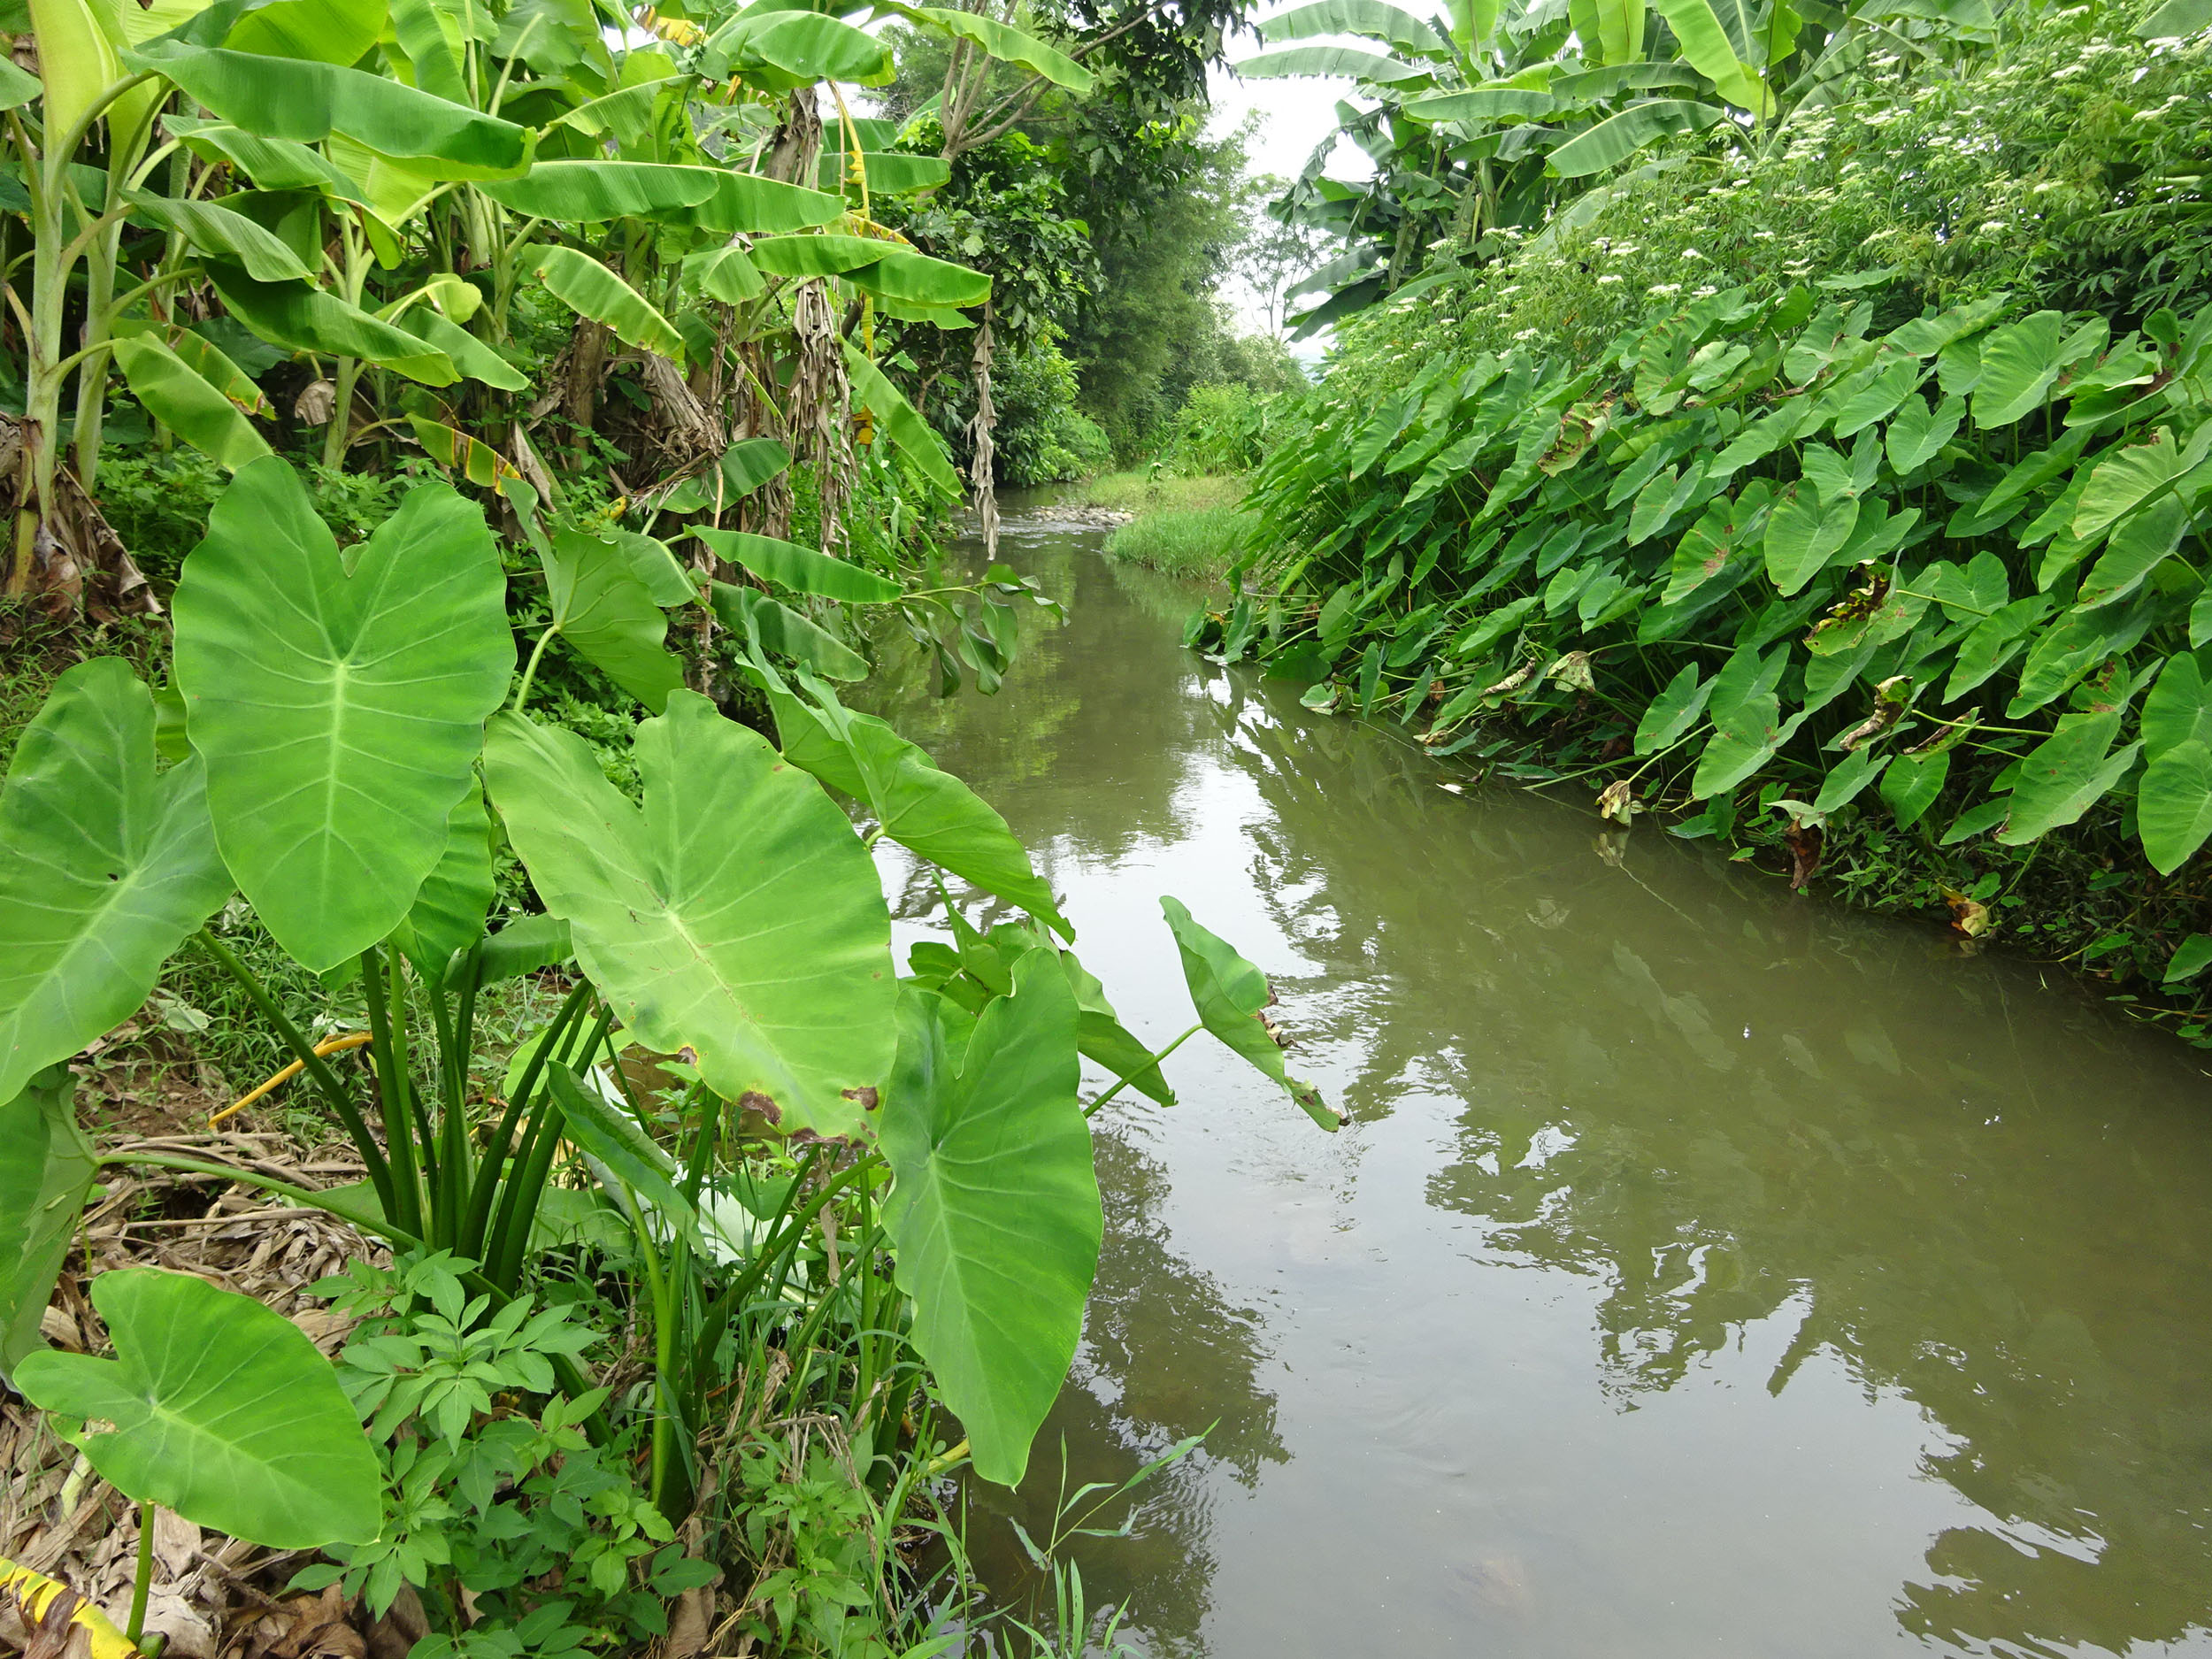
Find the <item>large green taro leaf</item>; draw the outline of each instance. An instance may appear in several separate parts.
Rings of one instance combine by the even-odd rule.
[[[72,1055],[132,1014],[151,992],[165,958],[222,902],[232,887],[211,833],[202,764],[192,759],[157,775],[154,699],[121,661],[109,657],[83,663],[65,672],[19,743],[0,800],[0,1102],[12,1099],[35,1072]]]
[[[1014,965],[1012,995],[994,999],[976,1021],[956,1070],[934,994],[908,989],[900,999],[900,1058],[884,1108],[881,1140],[896,1179],[884,1217],[895,1247],[896,1279],[914,1303],[913,1336],[945,1399],[966,1429],[978,1473],[1010,1486],[1021,1479],[1033,1435],[1058,1393],[1076,1345],[1102,1240],[1102,1219],[1088,1128],[1078,1099],[1077,1001],[1053,952],[1032,950]]]
[[[570,923],[574,951],[587,972],[645,1045],[665,1053],[692,1047],[707,1085],[731,1101],[749,1097],[785,1130],[833,1135],[859,1133],[891,1062],[895,1038],[888,914],[873,864],[843,814],[809,774],[786,763],[761,736],[720,716],[703,696],[675,691],[665,715],[638,726],[634,748],[645,793],[641,810],[608,782],[589,747],[577,735],[508,714],[494,721],[485,753],[492,797],[548,910]]]
[[[28,1356],[18,1366],[14,1381],[33,1403],[66,1417],[111,1422],[112,1430],[87,1432],[80,1443],[95,1469],[128,1497],[172,1509],[188,1521],[274,1548],[302,1548],[375,1540],[383,1525],[379,1461],[331,1365],[293,1323],[250,1297],[216,1287],[195,1277],[149,1268],[108,1271],[94,1279],[91,1295],[116,1347],[114,1360],[46,1351]]]
[[[274,456],[242,468],[211,512],[207,536],[188,557],[174,600],[176,678],[187,702],[188,737],[208,766],[208,795],[223,856],[272,934],[301,964],[320,972],[381,940],[402,921],[448,845],[449,815],[471,785],[486,718],[500,703],[515,666],[498,556],[480,511],[442,483],[419,484],[366,542],[342,555],[292,469]]]
[[[0,1109],[0,1376],[8,1373],[26,1356],[41,1348],[40,1322],[66,1257],[98,1166],[95,1150],[74,1118],[74,1080],[65,1065],[58,1064],[35,1075],[16,1096]]]
[[[1164,895],[1159,902],[1176,941],[1193,1006],[1205,1029],[1284,1088],[1319,1126],[1333,1132],[1345,1121],[1312,1085],[1287,1074],[1280,1043],[1262,1011],[1276,1000],[1265,976],[1230,944],[1199,924],[1179,901]]]
[[[682,685],[682,664],[664,649],[668,621],[629,551],[611,539],[572,529],[557,532],[542,557],[552,626],[572,646],[622,688],[657,714],[664,710],[668,694]]]
[[[447,844],[439,861],[423,884],[394,939],[426,979],[442,979],[453,957],[484,936],[487,917],[496,896],[488,816],[480,787],[471,787],[449,816]]]

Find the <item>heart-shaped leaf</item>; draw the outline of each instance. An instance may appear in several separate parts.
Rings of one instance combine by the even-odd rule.
[[[2111,604],[2135,593],[2155,567],[2176,549],[2193,520],[2186,504],[2170,494],[2153,502],[2115,527],[2106,550],[2084,578],[2078,593],[2078,608],[2088,610]]]
[[[1848,495],[1824,501],[1816,497],[1811,489],[1801,485],[1777,501],[1763,539],[1765,566],[1778,592],[1786,598],[1796,594],[1822,572],[1850,539],[1859,516],[1860,502]]]
[[[1644,710],[1634,738],[1634,752],[1640,756],[1665,749],[1687,732],[1704,710],[1716,683],[1709,678],[1701,683],[1698,664],[1686,664]]]
[[[1977,426],[1985,429],[2008,425],[2042,405],[2061,369],[2061,333],[2065,320],[2062,312],[2047,310],[1991,332],[1982,342],[1979,377],[1973,388],[1973,416]]]
[[[95,1469],[130,1499],[162,1505],[197,1525],[277,1549],[374,1541],[383,1527],[379,1461],[330,1363],[292,1322],[248,1296],[217,1288],[193,1276],[145,1268],[104,1272],[92,1281],[91,1297],[116,1347],[114,1360],[48,1351],[27,1356],[17,1367],[15,1383],[35,1405],[72,1417],[110,1421],[112,1430],[86,1432],[80,1444]]]
[[[97,657],[66,671],[19,741],[0,799],[0,1101],[12,1100],[35,1073],[73,1055],[131,1015],[152,991],[165,957],[222,902],[233,885],[218,856],[209,818],[203,765],[195,758],[157,775],[153,697],[119,657]]]
[[[884,1104],[880,1138],[895,1178],[884,1220],[895,1246],[896,1280],[914,1302],[913,1338],[946,1400],[965,1428],[979,1475],[1010,1486],[1023,1477],[1032,1440],[1060,1389],[1079,1338],[1103,1229],[1090,1135],[1078,1098],[1077,1000],[1051,951],[1033,950],[1015,963],[1011,995],[993,999],[976,1021],[956,1068],[948,1048],[940,998],[909,987],[900,995],[900,1056]]]
[[[2147,856],[2162,875],[2170,875],[2187,863],[2212,833],[2212,748],[2193,737],[2162,752],[2151,761],[2139,787],[2137,810],[2139,831]]]
[[[1950,750],[1945,749],[1928,757],[1894,756],[1884,772],[1880,786],[1881,799],[1890,807],[1901,828],[1909,828],[1924,816],[1940,795],[1949,770]],[[1871,749],[1859,752],[1872,754]]]
[[[543,562],[555,630],[625,690],[659,714],[669,694],[682,685],[682,664],[664,648],[668,619],[637,571],[632,553],[611,540],[572,529],[557,534]]]
[[[206,761],[218,845],[265,924],[302,965],[323,972],[384,938],[404,917],[448,845],[452,810],[470,787],[486,717],[501,703],[515,664],[497,552],[480,510],[440,482],[418,486],[366,542],[342,556],[296,472],[273,456],[243,468],[214,506],[206,537],[188,557],[174,601],[176,669],[194,748]]]
[[[1966,413],[1965,398],[1954,395],[1933,409],[1917,396],[1907,396],[1887,427],[1885,439],[1891,465],[1901,478],[1912,473],[1934,458],[1955,436]]]
[[[662,1053],[692,1046],[706,1083],[728,1100],[750,1096],[787,1131],[853,1133],[889,1065],[894,1040],[888,915],[873,864],[844,815],[809,775],[786,764],[761,736],[719,716],[705,697],[679,690],[664,716],[639,725],[634,748],[645,791],[641,810],[613,787],[581,737],[508,714],[494,722],[485,750],[492,795],[549,910],[568,921],[579,962],[641,1041]]]
[[[2120,729],[2121,713],[2116,710],[2062,717],[2053,735],[2023,757],[2019,777],[2011,794],[2009,812],[1996,839],[2007,845],[2024,844],[2078,820],[2128,771],[2143,745],[2132,742],[2108,756],[2107,752]]]

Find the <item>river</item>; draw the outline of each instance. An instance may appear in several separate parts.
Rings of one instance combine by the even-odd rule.
[[[1352,1116],[1329,1137],[1240,1062],[1195,1039],[1166,1064],[1180,1104],[1115,1103],[1095,1123],[1109,1225],[1082,1350],[1019,1494],[973,1487],[972,1544],[996,1584],[1023,1582],[1009,1515],[1042,1534],[1061,1476],[1117,1479],[1179,1438],[1209,1430],[1203,1447],[1143,1491],[1130,1538],[1078,1543],[1092,1601],[1124,1602],[1140,1653],[1251,1659],[1354,1654],[1634,1656],[2212,1653],[2212,1102],[2204,1056],[2127,1020],[2054,972],[1968,946],[1935,925],[1855,915],[1645,825],[1609,832],[1586,808],[1499,784],[1448,792],[1450,772],[1399,732],[1308,713],[1290,686],[1209,664],[1179,643],[1190,588],[1102,557],[1099,534],[1015,520],[1001,552],[1067,603],[1068,626],[1035,634],[998,695],[902,699],[901,726],[991,800],[1038,855],[1126,1024],[1161,1042],[1190,1019],[1156,895],[1172,893],[1274,977],[1299,1071]],[[902,938],[926,931],[926,899],[911,891]]]

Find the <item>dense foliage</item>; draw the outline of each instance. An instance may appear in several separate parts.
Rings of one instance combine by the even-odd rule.
[[[2124,976],[2189,976],[2212,956],[2192,871],[2212,827],[2202,501],[2212,482],[2212,294],[2196,165],[2208,76],[2205,40],[2161,36],[2164,13],[2008,12],[2006,42],[1947,79],[1901,51],[1877,52],[1753,145],[1691,137],[1634,159],[1633,193],[1598,194],[1477,263],[1454,258],[1349,324],[1325,383],[1273,448],[1248,503],[1261,521],[1234,607],[1199,618],[1194,638],[1315,682],[1309,703],[1424,723],[1438,752],[1467,752],[1535,782],[1581,779],[1621,825],[1655,803],[1699,808],[1676,832],[1774,849],[1801,886],[1822,871],[1878,901],[1946,905],[1962,931],[2037,930]]]

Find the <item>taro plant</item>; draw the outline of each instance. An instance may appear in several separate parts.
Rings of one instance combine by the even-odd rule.
[[[2189,866],[2212,833],[2212,589],[2206,586],[2205,511],[2212,483],[2212,312],[2153,311],[2139,331],[1989,297],[1873,331],[1875,272],[1763,297],[1728,290],[1657,318],[1589,361],[1440,353],[1379,407],[1335,393],[1260,474],[1253,499],[1271,533],[1259,584],[1279,595],[1195,621],[1194,637],[1231,657],[1256,650],[1315,683],[1309,703],[1428,723],[1436,749],[1509,746],[1509,723],[1560,722],[1576,736],[1528,777],[1603,777],[1600,808],[1622,824],[1659,795],[1705,803],[1680,834],[1727,834],[1743,805],[1788,815],[1801,883],[1817,863],[1824,824],[1878,801],[1880,819],[1939,852],[1982,838],[2024,848],[2113,803],[2113,826],[2162,878]]]
[[[27,1246],[2,1313],[12,1344],[29,1340],[96,1162],[69,1120],[62,1063],[142,1002],[168,955],[194,930],[293,1050],[365,1170],[360,1184],[325,1193],[221,1169],[411,1249],[469,1263],[450,1340],[511,1329],[556,1165],[579,1160],[616,1208],[641,1263],[653,1345],[651,1499],[672,1518],[687,1512],[698,1474],[691,1461],[714,1390],[773,1332],[750,1314],[779,1298],[801,1244],[840,1188],[862,1194],[864,1219],[845,1293],[857,1299],[860,1427],[888,1448],[925,1362],[988,1479],[1012,1483],[1073,1352],[1102,1226],[1079,1075],[1081,1055],[1162,1100],[1161,1056],[1128,1032],[1065,944],[1073,932],[1003,818],[880,719],[846,710],[809,665],[804,618],[752,587],[718,589],[776,716],[782,749],[652,669],[651,588],[620,544],[560,537],[543,546],[557,613],[532,655],[563,633],[658,710],[634,729],[637,799],[618,789],[580,736],[532,717],[508,619],[499,556],[480,510],[443,483],[419,484],[365,541],[342,549],[288,464],[268,456],[240,467],[183,567],[165,728],[152,693],[112,659],[71,669],[25,734],[0,803],[0,1096],[40,1159],[12,1179],[4,1224]],[[237,888],[278,946],[311,971],[356,982],[367,1020],[368,1087],[311,1041],[205,921]],[[871,841],[881,836],[1030,917],[979,936],[947,901],[959,970],[900,979]],[[1258,972],[1171,906],[1202,1023],[1294,1090],[1320,1121],[1337,1119],[1282,1071]],[[574,989],[488,1100],[477,1085],[477,1003],[502,978],[573,962]],[[731,552],[786,581],[874,596],[863,571],[757,536]],[[494,813],[545,911],[492,929]],[[629,1045],[660,1056],[682,1086],[664,1118],[617,1059]],[[746,1139],[764,1136],[798,1154],[790,1175],[764,1187]],[[592,1393],[569,1348],[541,1356],[570,1395]],[[140,1151],[109,1160],[207,1170],[191,1158]],[[865,806],[864,836],[828,786]]]
[[[377,1458],[330,1363],[295,1325],[256,1301],[188,1275],[151,1269],[124,1269],[95,1277],[89,1294],[115,1347],[113,1359],[44,1350],[27,1355],[14,1369],[13,1383],[32,1403],[47,1410],[98,1472],[140,1507],[138,1548],[132,1604],[125,1633],[134,1647],[141,1641],[152,1570],[155,1507],[163,1505],[197,1525],[280,1549],[369,1543],[378,1538],[384,1520]]]

